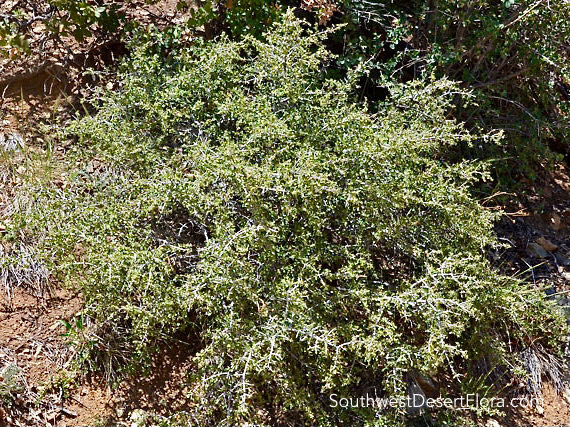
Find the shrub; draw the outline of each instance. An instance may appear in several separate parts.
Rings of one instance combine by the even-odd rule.
[[[483,248],[493,244],[492,224],[496,215],[482,208],[470,194],[471,185],[488,177],[484,164],[469,161],[447,162],[450,150],[501,135],[474,135],[447,115],[457,96],[470,96],[446,79],[391,86],[392,102],[374,115],[351,98],[359,73],[351,72],[343,82],[325,78],[331,58],[322,42],[329,34],[305,27],[289,13],[259,41],[249,36],[238,42],[224,37],[183,49],[163,60],[153,49],[153,41],[141,39],[120,72],[121,91],[102,94],[100,109],[94,116],[77,119],[67,130],[78,139],[74,171],[65,185],[32,188],[33,202],[22,206],[13,221],[12,237],[18,231],[37,238],[38,250],[56,278],[82,289],[93,333],[86,343],[92,357],[113,371],[142,366],[156,344],[184,332],[197,334],[193,389],[197,405],[193,420],[204,424],[254,422],[330,425],[386,424],[403,414],[396,411],[378,416],[372,409],[330,407],[329,394],[358,397],[374,387],[379,394],[394,396],[406,394],[406,375],[412,372],[445,379],[451,388],[469,374],[468,364],[486,356],[496,366],[517,364],[516,354],[533,343],[556,349],[565,330],[564,320],[540,292],[493,271],[484,257]]]
[[[329,49],[340,54],[330,72],[337,78],[359,64],[366,63],[367,71],[358,88],[361,96],[375,102],[388,96],[387,83],[394,80],[405,81],[431,74],[463,82],[462,86],[472,88],[479,101],[464,110],[460,108],[453,115],[459,120],[465,120],[469,127],[482,127],[486,130],[503,128],[506,136],[504,145],[484,144],[464,153],[470,157],[510,159],[496,164],[494,174],[501,184],[508,186],[516,184],[521,174],[532,177],[545,161],[554,159],[551,149],[570,160],[570,149],[568,143],[570,86],[569,57],[566,42],[569,34],[570,6],[568,2],[537,2],[533,0],[483,1],[414,1],[366,2],[350,0],[305,0],[293,2],[262,0],[237,0],[226,3],[207,1],[202,14],[204,22],[216,22],[218,30],[227,29],[233,35],[253,34],[257,36],[275,20],[284,3],[297,5],[297,12],[319,21],[322,25],[342,23],[346,26],[328,41]],[[192,21],[191,25],[198,26],[199,21]]]
[[[385,95],[375,87],[393,79],[408,80],[427,72],[462,82],[462,86],[474,89],[479,101],[476,106],[455,113],[456,118],[468,120],[470,126],[482,126],[486,129],[497,128],[505,130],[505,145],[486,145],[471,154],[479,158],[501,157],[513,160],[498,163],[496,171],[501,179],[518,179],[521,173],[532,173],[545,158],[549,158],[549,146],[568,157],[570,81],[569,52],[565,42],[570,34],[570,2],[539,2],[528,0],[488,1],[479,0],[467,1],[363,2],[346,0],[339,3],[345,13],[342,19],[348,23],[347,31],[337,38],[337,45],[344,49],[338,65],[345,68],[365,60],[370,68],[368,78],[363,81],[363,90],[371,97]]]
[[[0,403],[4,406],[8,408],[14,403],[19,393],[22,393],[25,389],[20,368],[13,363],[9,363],[2,359],[2,366],[0,366]]]

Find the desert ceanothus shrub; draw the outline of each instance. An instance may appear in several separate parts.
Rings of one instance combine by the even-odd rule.
[[[151,40],[142,39],[120,73],[121,90],[103,95],[98,113],[72,122],[68,131],[79,138],[77,161],[84,166],[64,188],[37,188],[34,203],[21,211],[20,229],[38,237],[54,276],[82,289],[86,300],[85,315],[92,319],[91,334],[85,332],[89,357],[116,371],[143,364],[156,344],[184,333],[196,336],[195,367],[189,378],[197,405],[192,420],[206,424],[248,422],[317,425],[388,423],[399,411],[378,415],[371,409],[330,407],[329,394],[357,397],[372,389],[392,397],[406,393],[406,375],[412,371],[445,380],[450,388],[469,376],[468,364],[485,357],[497,365],[513,366],[515,353],[532,343],[555,344],[563,332],[564,322],[539,292],[492,271],[482,250],[493,243],[492,224],[495,215],[481,207],[470,193],[471,184],[486,177],[483,165],[471,162],[445,162],[446,154],[460,145],[496,135],[472,135],[447,115],[455,97],[464,95],[452,82],[441,80],[394,85],[387,105],[374,115],[351,98],[356,70],[343,83],[324,78],[329,56],[321,41],[327,35],[305,27],[289,14],[260,41],[249,37],[235,43],[224,37],[174,52],[166,60],[154,52]]]

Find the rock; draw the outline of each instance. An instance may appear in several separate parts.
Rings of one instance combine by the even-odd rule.
[[[486,422],[485,427],[502,427],[500,423],[496,420],[491,418]]]
[[[429,397],[437,397],[439,394],[439,389],[436,383],[429,377],[419,374],[415,378],[417,383],[425,393]]]
[[[529,256],[533,258],[547,258],[549,255],[547,251],[540,245],[537,243],[529,243],[527,246],[526,251]]]
[[[548,221],[549,225],[554,231],[558,231],[562,229],[565,225],[562,221],[560,217],[560,216],[555,213],[553,213],[548,216]]]
[[[557,264],[564,266],[570,266],[570,259],[560,254],[556,254],[555,256]]]
[[[133,410],[130,416],[131,426],[132,427],[143,427],[146,423],[148,416],[144,410],[140,409],[137,409]]]
[[[558,248],[558,246],[554,244],[549,240],[543,237],[541,237],[536,240],[536,243],[540,245],[541,247],[547,251],[552,252],[556,251]]]
[[[565,280],[570,281],[570,272],[564,272],[561,274],[562,276]]]
[[[20,134],[16,133],[12,133],[5,135],[0,133],[0,148],[6,151],[21,151],[24,147],[24,139]]]
[[[570,389],[567,387],[566,386],[562,392],[562,396],[565,401],[569,406],[570,404]]]
[[[62,413],[66,415],[74,418],[78,416],[78,414],[77,413],[72,411],[69,409],[62,407],[61,410]]]
[[[408,385],[408,390],[409,404],[406,409],[407,414],[412,417],[416,416],[421,415],[425,412],[426,404],[426,396],[422,389],[415,380],[411,380]]]

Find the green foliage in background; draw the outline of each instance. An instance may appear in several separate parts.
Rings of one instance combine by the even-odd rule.
[[[495,366],[516,366],[517,352],[537,342],[549,349],[559,348],[566,322],[541,292],[493,271],[484,257],[484,248],[493,244],[492,224],[496,215],[482,208],[470,193],[471,186],[488,176],[484,164],[470,161],[445,162],[448,153],[461,147],[501,138],[494,134],[474,135],[448,116],[456,97],[471,97],[445,78],[391,85],[391,103],[374,114],[352,99],[359,74],[353,71],[342,81],[324,78],[332,59],[322,42],[329,34],[306,28],[289,13],[260,41],[248,36],[240,41],[219,40],[197,43],[165,59],[155,52],[153,39],[137,38],[130,58],[120,70],[120,91],[102,94],[99,112],[73,122],[67,131],[78,139],[73,167],[65,183],[30,187],[27,197],[19,201],[8,232],[13,240],[22,234],[37,239],[40,256],[56,278],[81,289],[85,299],[84,319],[73,338],[82,342],[89,361],[113,374],[143,366],[158,343],[193,336],[195,370],[189,378],[196,405],[193,421],[205,425],[246,422],[309,425],[392,425],[404,415],[389,411],[378,417],[371,409],[331,408],[328,394],[357,397],[374,388],[378,394],[397,396],[406,394],[406,375],[412,372],[444,379],[451,388],[470,375],[468,364],[484,357]]]
[[[107,32],[112,32],[118,30],[120,19],[117,13],[119,5],[116,1],[106,5],[98,5],[96,2],[72,0],[49,0],[50,7],[65,14],[49,21],[48,20],[47,29],[57,34],[62,33],[65,35],[73,35],[78,41],[82,41],[87,37],[91,37],[91,30],[92,26],[96,26]]]
[[[474,89],[479,101],[477,107],[454,113],[456,118],[468,121],[469,126],[504,129],[506,142],[500,147],[489,145],[470,151],[469,155],[478,158],[494,157],[508,160],[497,163],[496,174],[506,185],[517,181],[521,174],[532,174],[543,160],[549,157],[549,147],[564,155],[570,153],[568,141],[570,125],[570,49],[567,42],[570,37],[570,3],[528,0],[498,1],[475,0],[449,1],[424,1],[364,2],[348,0],[341,3],[345,12],[342,19],[349,24],[342,36],[343,54],[339,60],[341,67],[350,67],[362,61],[366,62],[370,72],[364,88],[377,85],[381,86],[394,79],[405,80],[416,78],[426,72],[463,82],[463,86]]]

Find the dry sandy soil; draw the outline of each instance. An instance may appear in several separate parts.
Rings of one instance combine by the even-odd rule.
[[[170,411],[182,411],[188,408],[185,397],[188,391],[185,382],[185,373],[191,369],[191,348],[181,343],[174,348],[164,348],[153,362],[150,376],[129,378],[119,386],[113,388],[99,376],[82,376],[75,370],[74,359],[76,354],[65,334],[66,330],[61,320],[72,321],[82,308],[81,296],[74,292],[59,289],[40,299],[20,290],[16,291],[9,302],[6,295],[0,296],[0,365],[10,365],[17,368],[22,389],[18,391],[16,404],[9,408],[0,409],[0,425],[27,425],[78,426],[114,423],[131,415],[133,410],[140,409],[167,416]]]

